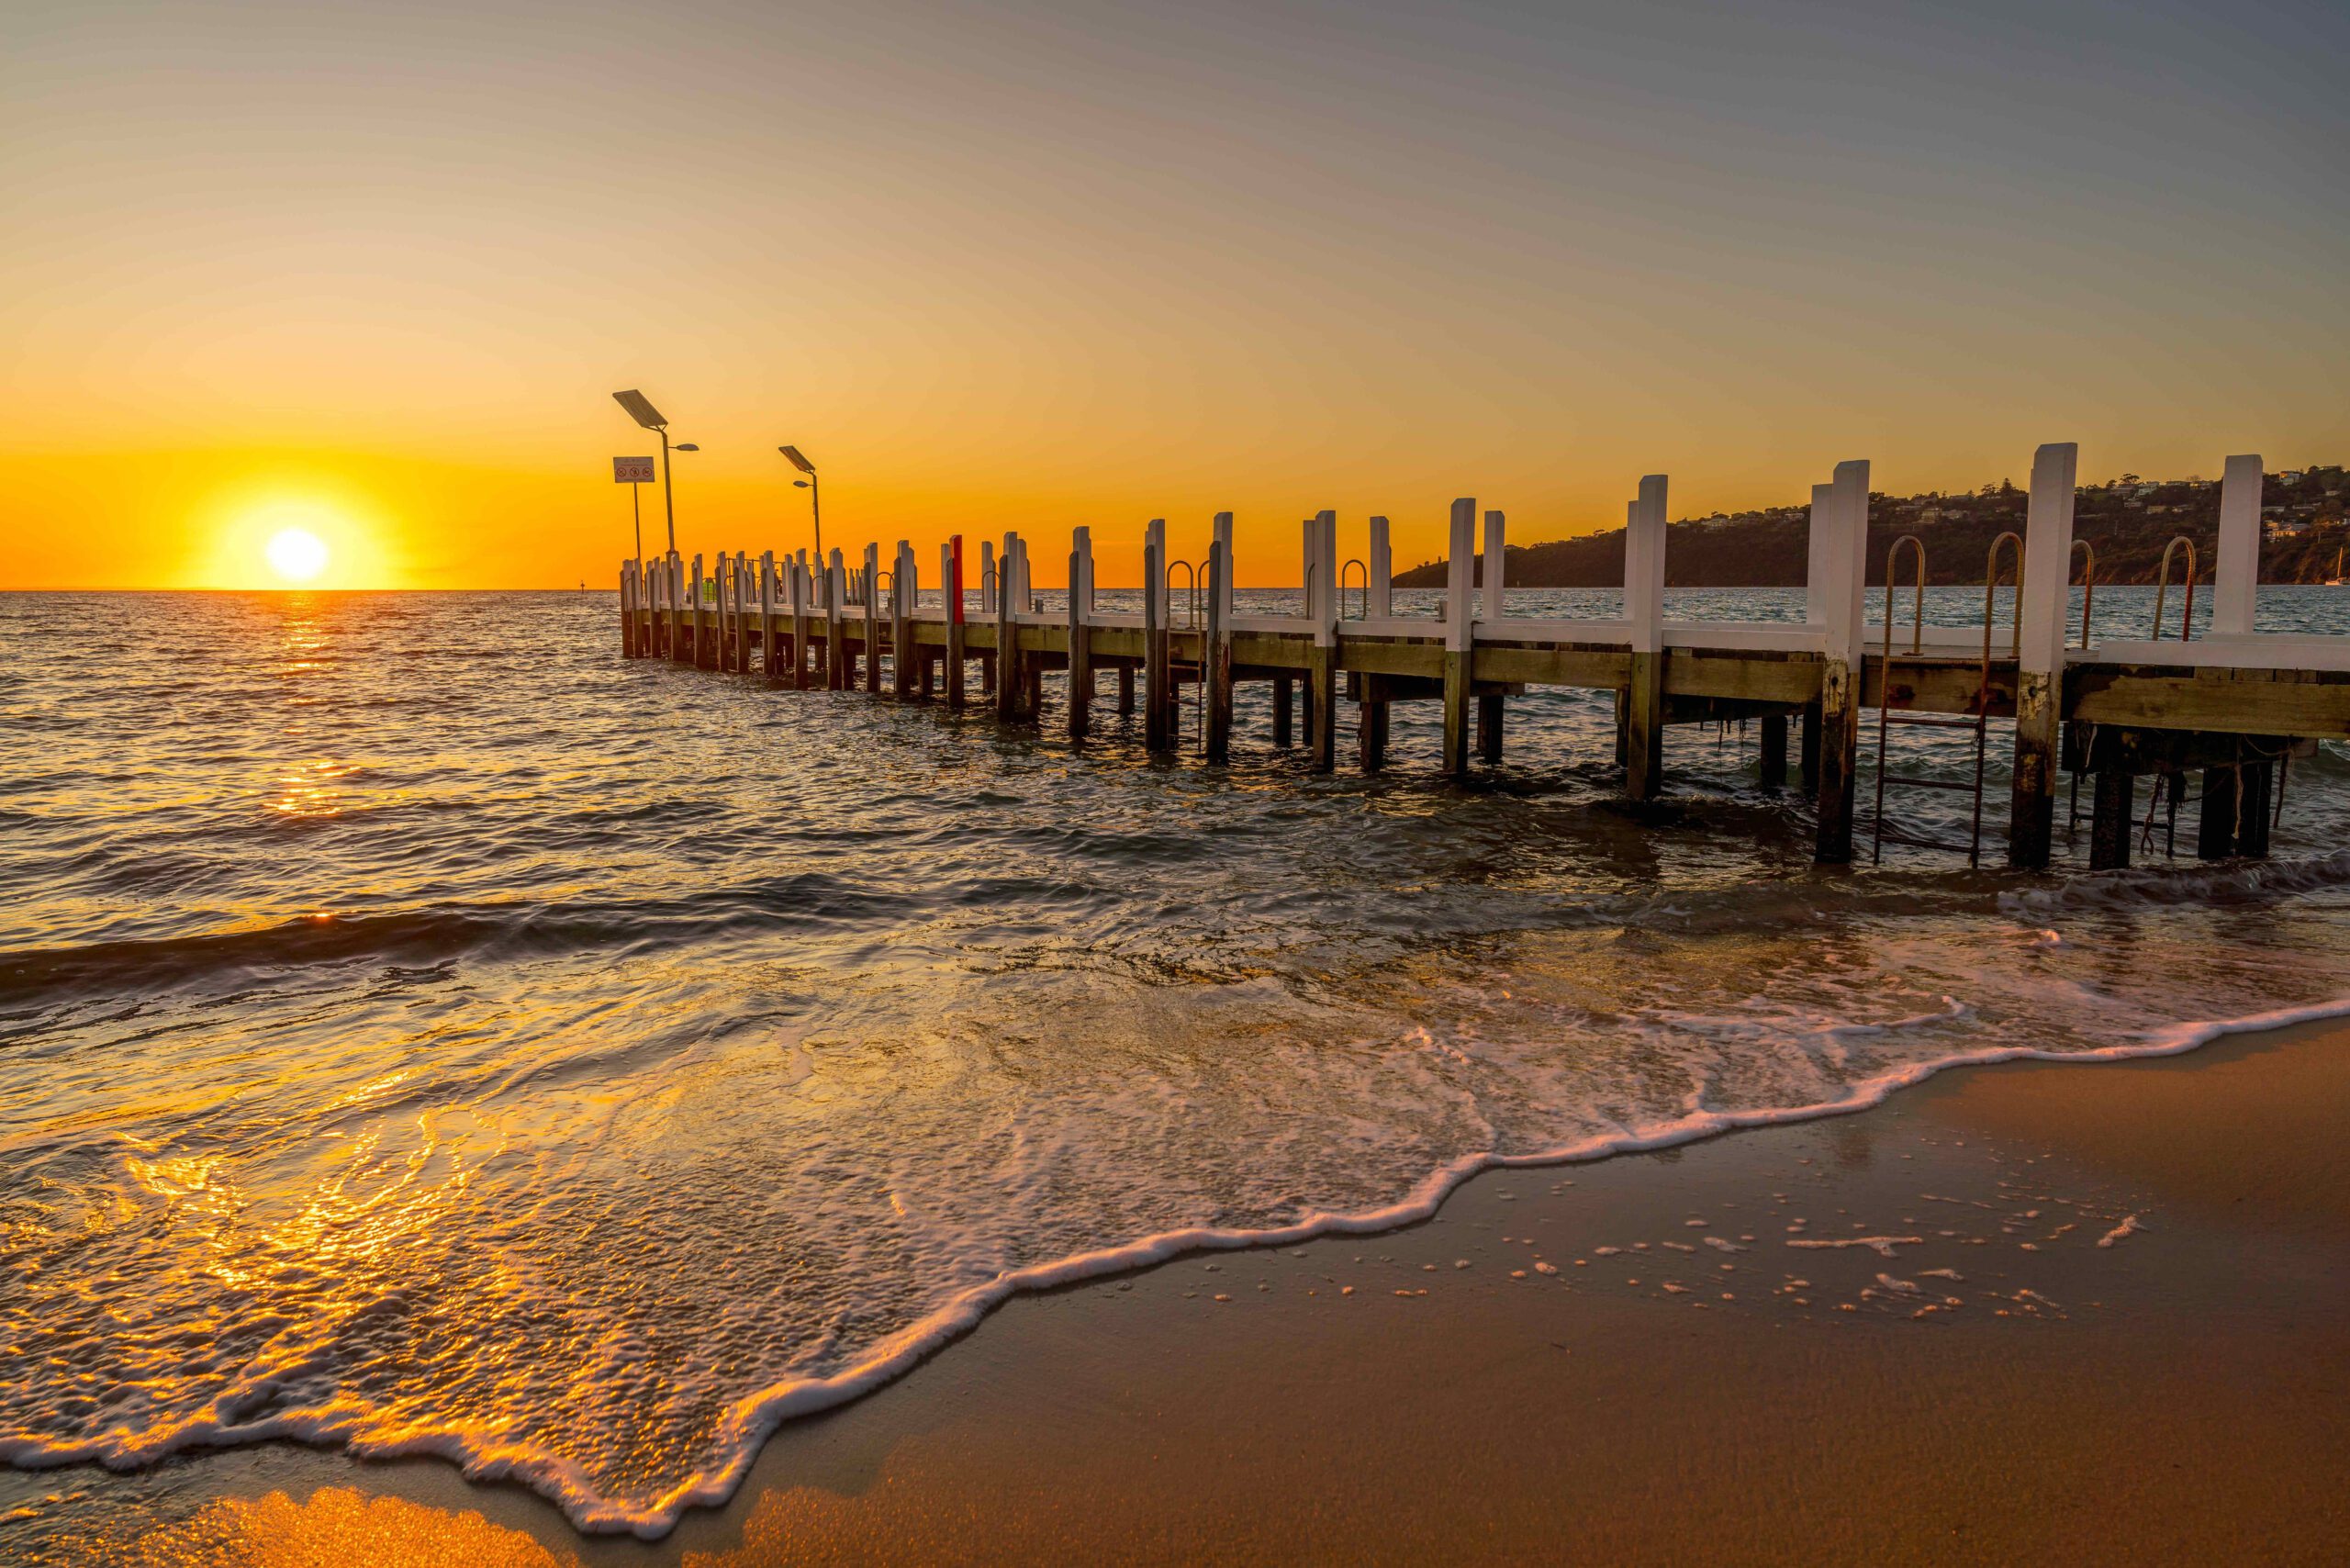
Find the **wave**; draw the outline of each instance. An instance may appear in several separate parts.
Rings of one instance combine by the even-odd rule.
[[[662,948],[737,932],[794,930],[904,919],[915,900],[823,873],[809,872],[727,886],[688,897],[589,906],[521,902],[445,907],[377,915],[320,915],[251,929],[173,937],[110,941],[0,954],[0,1006],[39,1003],[94,993],[113,996],[224,978],[249,980],[261,972],[362,961],[412,967],[467,955],[511,958],[610,947]]]
[[[276,1439],[341,1448],[358,1458],[436,1457],[453,1463],[470,1480],[517,1482],[550,1499],[584,1532],[661,1539],[688,1508],[723,1505],[740,1486],[766,1439],[786,1422],[845,1405],[891,1382],[968,1332],[1012,1297],[1153,1267],[1183,1255],[1293,1245],[1326,1237],[1385,1232],[1426,1221],[1463,1183],[1483,1171],[1586,1163],[1619,1155],[1666,1148],[1748,1128],[1793,1124],[1863,1112],[1949,1069],[2028,1060],[2080,1063],[2182,1055],[2223,1036],[2350,1015],[2350,996],[2328,1002],[2231,1018],[2164,1025],[2125,1043],[2077,1052],[2023,1046],[1986,1047],[1914,1063],[1864,1079],[1836,1099],[1797,1106],[1730,1111],[1694,1108],[1672,1119],[1527,1153],[1484,1152],[1460,1157],[1431,1172],[1399,1201],[1366,1211],[1311,1213],[1292,1225],[1264,1228],[1197,1226],[1168,1231],[1002,1273],[957,1294],[834,1375],[776,1382],[729,1405],[713,1438],[724,1460],[643,1503],[629,1504],[599,1494],[575,1462],[538,1447],[504,1439],[494,1427],[408,1424],[388,1430],[370,1427],[371,1411],[354,1400],[255,1416],[308,1368],[279,1367],[213,1402],[205,1412],[161,1428],[56,1442],[22,1435],[0,1439],[0,1461],[29,1470],[90,1462],[127,1470],[178,1452]],[[1875,1027],[1880,1030],[1943,1020],[1963,1004],[1945,997],[1945,1009]]]
[[[2087,911],[2254,902],[2286,895],[2350,886],[2350,848],[2300,858],[2212,862],[2186,868],[2164,865],[2073,877],[2058,885],[2003,892],[1998,901],[2001,913],[2035,923],[2060,913]]]

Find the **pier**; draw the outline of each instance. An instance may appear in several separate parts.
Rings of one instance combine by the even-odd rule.
[[[974,574],[957,538],[939,551],[935,605],[920,603],[923,576],[912,546],[867,544],[860,561],[741,554],[622,562],[620,577],[623,654],[760,677],[789,689],[855,689],[958,709],[982,700],[1005,722],[1045,723],[1044,674],[1068,674],[1059,722],[1082,741],[1111,672],[1118,713],[1142,710],[1147,748],[1176,754],[1184,688],[1199,706],[1199,752],[1215,764],[1234,747],[1233,693],[1243,682],[1270,685],[1272,745],[1302,745],[1311,769],[1333,769],[1340,703],[1358,708],[1356,764],[1384,766],[1392,702],[1441,703],[1441,771],[1452,778],[1503,760],[1509,699],[1544,686],[1614,692],[1625,796],[1639,802],[1661,793],[1665,727],[1734,720],[1758,722],[1760,782],[1787,789],[1791,771],[1817,803],[1816,861],[1838,866],[1895,842],[1982,858],[1988,722],[2014,721],[2005,858],[2020,869],[2049,864],[2061,776],[2088,782],[2092,868],[2130,863],[2137,777],[2154,776],[2174,828],[2189,773],[2202,776],[2194,851],[2204,858],[2265,855],[2284,770],[2322,738],[2350,739],[2350,637],[2254,631],[2263,465],[2257,455],[2227,459],[2211,582],[2198,586],[2191,543],[2177,594],[2178,635],[2163,636],[2164,615],[2136,639],[2068,635],[2076,561],[2094,598],[2094,553],[2072,535],[2077,449],[2058,442],[2035,453],[2024,534],[2002,536],[1986,563],[1981,627],[1931,627],[1892,580],[1905,553],[1891,551],[1884,617],[1867,620],[1869,464],[1849,461],[1812,492],[1803,623],[1666,619],[1667,477],[1644,477],[1628,507],[1621,616],[1537,619],[1505,613],[1505,516],[1464,498],[1452,503],[1440,619],[1393,614],[1388,519],[1371,517],[1364,554],[1342,558],[1334,512],[1304,523],[1304,599],[1299,614],[1236,614],[1233,514],[1218,513],[1205,563],[1169,562],[1163,520],[1147,525],[1142,609],[1122,613],[1097,609],[1091,529],[1075,529],[1067,554],[1068,607],[1055,613],[1036,608],[1029,541],[1014,531],[981,545]],[[1964,842],[1923,841],[1888,823],[1886,791],[1970,787],[1900,774],[1899,730],[1919,725],[1972,732],[1975,748],[1974,834]],[[1874,811],[1857,812],[1863,745],[1876,747]],[[2189,637],[2192,595],[2212,596],[2209,633]],[[2005,616],[1996,589],[2013,586]]]

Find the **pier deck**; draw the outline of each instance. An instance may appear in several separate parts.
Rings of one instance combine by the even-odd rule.
[[[1068,557],[1069,603],[1056,613],[1035,606],[1026,543],[1016,532],[980,546],[979,613],[967,610],[959,539],[941,550],[937,602],[923,605],[913,550],[901,542],[886,567],[875,544],[861,563],[723,554],[706,577],[700,557],[622,563],[623,652],[763,677],[799,689],[822,685],[964,706],[976,667],[979,694],[1007,722],[1043,722],[1042,674],[1069,673],[1061,718],[1074,738],[1087,734],[1102,673],[1115,672],[1118,711],[1142,710],[1151,749],[1176,751],[1179,689],[1198,686],[1198,745],[1212,762],[1229,756],[1235,687],[1270,684],[1275,745],[1292,744],[1292,693],[1303,693],[1304,745],[1314,768],[1334,767],[1338,703],[1356,706],[1359,764],[1383,766],[1391,702],[1424,700],[1443,704],[1441,766],[1449,776],[1502,757],[1506,700],[1539,686],[1614,692],[1627,795],[1645,801],[1662,789],[1662,734],[1668,724],[1757,719],[1763,784],[1786,784],[1794,725],[1803,786],[1818,799],[1817,860],[1852,860],[1863,710],[1975,731],[1988,719],[2015,721],[2007,859],[2019,868],[2047,864],[2059,768],[2093,778],[2092,867],[2127,864],[2135,777],[2154,774],[2178,801],[2185,772],[2204,773],[2199,855],[2265,854],[2274,768],[2319,738],[2350,739],[2350,637],[2252,633],[2251,570],[2257,558],[2260,460],[2228,460],[2211,632],[2205,639],[2066,643],[2076,451],[2067,443],[2039,450],[2010,621],[1977,629],[1863,625],[1868,465],[1848,462],[1814,492],[1805,622],[1670,622],[1662,616],[1666,480],[1651,476],[1628,510],[1623,618],[1539,620],[1503,614],[1504,514],[1484,513],[1484,575],[1479,581],[1475,502],[1455,502],[1440,620],[1393,615],[1386,519],[1371,518],[1367,560],[1341,562],[1332,512],[1304,522],[1304,606],[1295,616],[1233,613],[1231,514],[1218,515],[1209,557],[1178,625],[1162,521],[1146,530],[1143,610],[1124,614],[1096,610],[1090,530],[1076,530]]]

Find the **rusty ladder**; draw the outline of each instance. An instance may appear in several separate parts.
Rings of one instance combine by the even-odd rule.
[[[1871,863],[1880,863],[1885,842],[1966,855],[1970,868],[1979,868],[1991,686],[1992,648],[2002,545],[2011,547],[2016,577],[2017,610],[2011,620],[2010,658],[2020,655],[2023,543],[2016,533],[2005,531],[1993,540],[1988,551],[1982,643],[1976,691],[1965,716],[1895,711],[1890,701],[1896,661],[1923,667],[1968,662],[1922,653],[1922,616],[1927,571],[1923,543],[1914,535],[1903,535],[1888,550],[1879,717],[1879,730]],[[1896,724],[1971,732],[1975,741],[1972,781],[1889,774],[1889,734]],[[1968,792],[1972,796],[1968,841],[1964,846],[1887,828],[1885,817],[1886,785]],[[1898,554],[1905,544],[1913,549],[1916,564],[1911,645],[1906,656],[1894,650],[1895,592]]]

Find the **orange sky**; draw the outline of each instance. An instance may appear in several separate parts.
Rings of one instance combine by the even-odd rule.
[[[1521,543],[1617,524],[1641,473],[1671,474],[1673,515],[1798,499],[1842,457],[1871,457],[1878,487],[1899,492],[2022,477],[2037,442],[2081,442],[2084,476],[2214,474],[2227,452],[2261,451],[2278,467],[2345,457],[2344,97],[2322,69],[2350,40],[2338,8],[2290,5],[2215,20],[2193,6],[1986,6],[1968,20],[1867,7],[1234,5],[950,6],[885,0],[781,6],[255,4],[225,8],[34,2],[13,25],[0,95],[0,369],[11,413],[0,433],[16,518],[0,587],[232,586],[266,580],[259,546],[277,527],[308,527],[334,549],[330,586],[608,585],[629,527],[609,458],[650,450],[609,395],[641,386],[704,451],[677,460],[679,542],[688,552],[806,543],[806,509],[774,446],[795,441],[824,467],[827,543],[912,538],[926,568],[946,532],[1031,532],[1042,580],[1057,580],[1069,524],[1093,524],[1105,584],[1133,581],[1142,522],[1161,514],[1188,555],[1220,507],[1238,512],[1244,583],[1294,583],[1299,516],[1333,506],[1351,540],[1373,510],[1394,519],[1399,566],[1433,555],[1452,495],[1505,508]]]

